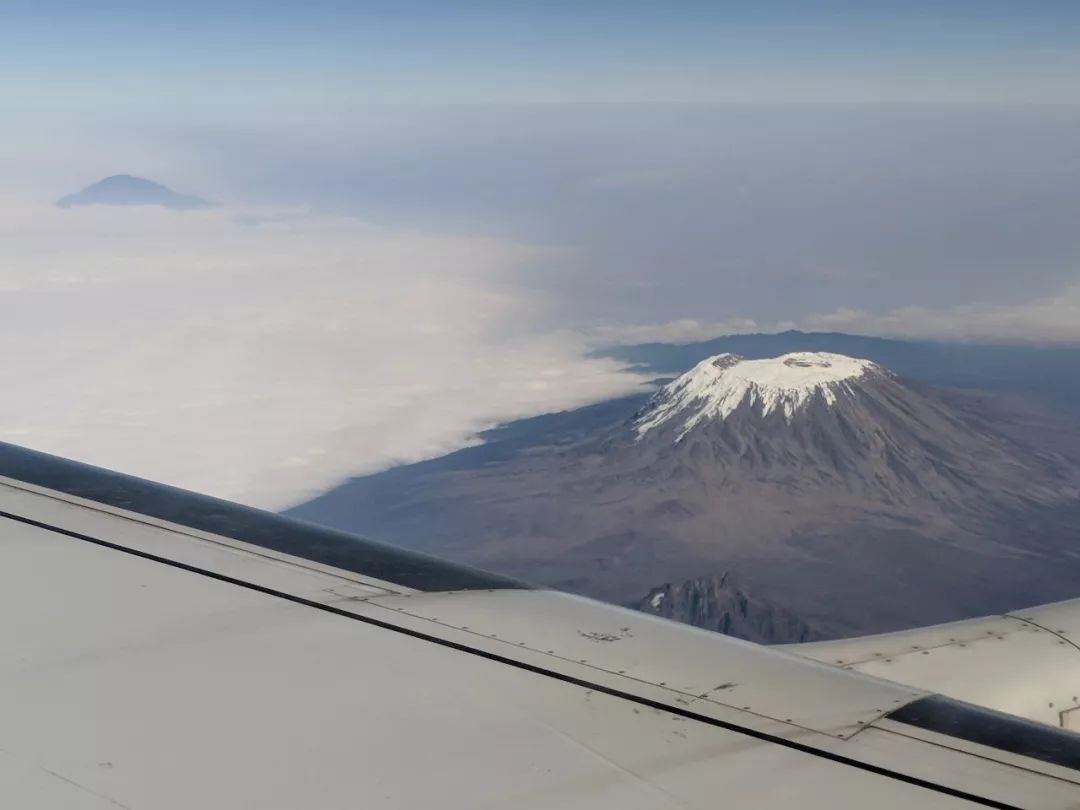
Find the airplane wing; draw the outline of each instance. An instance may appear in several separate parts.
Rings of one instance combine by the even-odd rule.
[[[856,671],[922,688],[1054,726],[1080,732],[1080,598],[1011,613],[868,637],[785,646],[786,650],[851,671]]]
[[[0,807],[171,810],[196,808],[471,808],[999,808],[1080,808],[1080,735],[856,672],[600,603],[519,583],[327,529],[0,444]]]

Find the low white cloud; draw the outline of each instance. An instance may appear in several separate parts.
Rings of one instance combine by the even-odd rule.
[[[504,420],[569,407],[635,390],[644,381],[611,360],[585,358],[586,342],[572,335],[541,331],[548,302],[512,286],[517,270],[530,263],[554,261],[558,252],[505,241],[379,229],[347,218],[312,216],[293,211],[215,211],[178,213],[155,209],[91,208],[65,211],[25,200],[0,203],[0,297],[5,315],[0,322],[0,439],[270,508],[284,506],[349,476],[442,453],[471,442],[476,431]]]
[[[659,324],[611,325],[595,328],[589,335],[593,345],[612,346],[654,342],[669,343],[697,342],[735,334],[760,333],[770,334],[789,330],[824,331],[907,339],[935,339],[949,341],[1030,344],[1080,344],[1080,283],[1068,287],[1059,294],[1010,305],[981,303],[939,308],[909,305],[882,312],[846,307],[820,314],[810,314],[795,320],[768,322],[747,318],[734,318],[720,321],[678,320]]]
[[[944,308],[920,306],[906,306],[882,314],[844,307],[829,313],[806,318],[802,323],[803,328],[903,338],[930,338],[947,340],[1030,343],[1080,343],[1080,283],[1066,289],[1061,294],[1014,305],[1000,305],[980,303]]]

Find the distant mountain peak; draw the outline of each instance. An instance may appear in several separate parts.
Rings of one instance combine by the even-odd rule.
[[[888,374],[885,370],[871,361],[825,352],[793,352],[773,358],[748,360],[734,354],[726,353],[708,358],[663,388],[637,418],[635,425],[639,436],[671,421],[682,420],[680,438],[704,421],[727,418],[743,404],[760,411],[762,417],[777,411],[790,421],[797,412],[817,399],[834,406],[839,391],[850,391],[860,378]]]
[[[130,206],[155,205],[175,210],[195,210],[213,207],[213,203],[199,197],[179,193],[159,183],[143,178],[125,174],[120,174],[107,177],[73,194],[61,198],[56,204],[62,208],[68,208],[93,205]]]

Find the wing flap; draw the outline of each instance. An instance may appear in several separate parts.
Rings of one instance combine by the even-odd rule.
[[[851,671],[856,671],[916,687],[1054,726],[1065,727],[1072,711],[1080,707],[1080,649],[1072,643],[1074,628],[1080,627],[1080,599],[1019,612],[876,636],[788,646],[783,649]]]

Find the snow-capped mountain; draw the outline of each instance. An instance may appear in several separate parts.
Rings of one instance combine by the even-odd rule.
[[[632,419],[636,448],[610,451],[647,458],[653,471],[678,468],[707,486],[735,492],[780,487],[805,494],[820,489],[856,494],[862,504],[877,503],[892,506],[927,499],[960,512],[982,507],[987,495],[999,503],[1024,500],[1035,494],[1032,484],[1054,478],[1044,459],[1025,453],[1004,437],[964,419],[933,390],[911,386],[887,370],[869,361],[827,353],[793,353],[770,359],[744,360],[729,353],[708,359],[660,390]]]
[[[355,480],[295,510],[293,514],[625,604],[661,582],[685,582],[736,570],[757,598],[783,606],[825,634],[877,631],[980,614],[1073,595],[1080,577],[1080,452],[1070,457],[1062,442],[1036,441],[1034,437],[1074,435],[1075,427],[1005,408],[991,397],[914,385],[875,363],[841,355],[801,352],[751,361],[727,354],[708,358],[642,402],[608,405],[552,419],[564,426],[529,441],[513,440]]]

